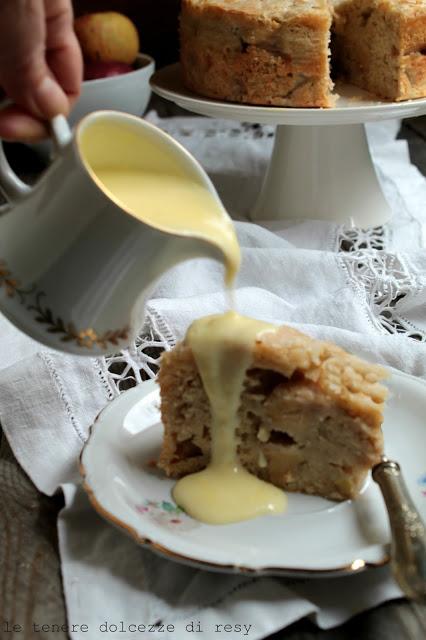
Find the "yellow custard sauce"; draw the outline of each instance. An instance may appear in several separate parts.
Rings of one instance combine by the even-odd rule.
[[[210,404],[211,414],[211,461],[205,470],[187,476],[178,481],[173,491],[173,498],[188,514],[201,521],[212,524],[222,524],[244,520],[268,513],[282,513],[286,506],[286,497],[283,491],[249,473],[238,461],[236,432],[238,425],[238,411],[246,372],[252,361],[255,341],[263,332],[276,330],[275,326],[231,312],[205,317],[194,322],[188,330],[186,341],[192,351]]]
[[[159,229],[181,234],[194,233],[218,247],[224,255],[227,275],[226,281],[229,285],[234,279],[239,267],[240,259],[240,251],[233,224],[222,214],[219,203],[206,186],[182,175],[124,170],[100,168],[95,170],[96,175],[106,189],[123,208],[142,221]]]
[[[90,127],[79,132],[77,138],[82,161],[101,189],[124,211],[144,223],[157,229],[177,236],[198,238],[214,246],[222,254],[226,270],[226,281],[229,286],[235,277],[240,265],[240,249],[233,224],[209,181],[188,159],[186,152],[159,130],[152,128],[140,130],[137,120],[124,124],[114,119],[94,121]]]

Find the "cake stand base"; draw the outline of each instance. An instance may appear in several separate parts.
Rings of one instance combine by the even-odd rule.
[[[277,125],[273,152],[260,195],[250,217],[254,221],[290,218],[315,219],[342,222],[361,227],[377,226],[386,222],[391,217],[391,210],[382,192],[370,154],[364,124],[334,126],[307,126]]]

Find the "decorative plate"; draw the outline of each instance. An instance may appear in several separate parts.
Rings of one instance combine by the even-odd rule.
[[[318,576],[352,573],[368,566],[381,566],[388,561],[389,530],[387,516],[378,486],[369,478],[357,500],[336,503],[317,497],[288,493],[288,511],[284,515],[264,516],[256,519],[229,525],[206,525],[192,519],[175,505],[171,496],[173,482],[155,468],[162,438],[162,428],[159,411],[159,393],[155,381],[148,381],[124,393],[105,408],[96,421],[82,453],[81,464],[84,486],[95,509],[109,521],[126,532],[137,541],[174,560],[212,570],[266,574]],[[391,393],[385,413],[384,431],[386,455],[401,464],[407,486],[422,516],[426,520],[426,382],[395,371],[389,383]]]

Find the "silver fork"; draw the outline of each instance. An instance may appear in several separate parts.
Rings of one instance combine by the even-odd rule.
[[[401,589],[408,598],[419,601],[426,601],[426,528],[408,492],[398,463],[383,457],[381,462],[372,469],[372,477],[379,486],[381,490],[387,510],[392,534],[391,549],[391,566],[393,574]]]

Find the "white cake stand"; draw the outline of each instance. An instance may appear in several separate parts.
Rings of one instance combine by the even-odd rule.
[[[205,116],[248,122],[277,125],[274,148],[261,192],[251,214],[252,220],[270,220],[287,218],[318,219],[350,224],[361,227],[378,226],[390,219],[391,211],[381,189],[369,151],[364,123],[383,120],[418,116],[426,113],[426,98],[398,103],[379,101],[371,95],[352,86],[343,84],[335,88],[339,96],[335,107],[327,109],[287,108],[244,105],[204,98],[189,91],[183,86],[179,63],[161,69],[150,79],[154,92],[188,110]]]

